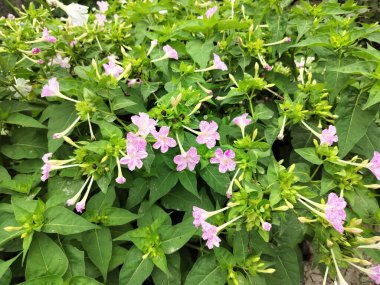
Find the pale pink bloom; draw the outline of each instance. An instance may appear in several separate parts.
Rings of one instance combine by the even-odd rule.
[[[243,129],[250,124],[251,124],[252,120],[251,119],[247,119],[248,113],[245,113],[240,116],[236,117],[232,120],[232,121],[241,128]]]
[[[110,56],[107,58],[109,59],[109,63],[107,64],[103,64],[103,67],[105,71],[105,75],[110,75],[115,78],[119,77],[122,72],[123,74],[124,68],[116,64],[114,58]]]
[[[219,162],[219,172],[222,173],[226,173],[227,171],[231,171],[235,170],[236,164],[233,158],[235,158],[235,154],[233,150],[226,150],[223,154],[223,150],[221,148],[217,148],[215,152],[214,157],[210,159],[210,162],[214,164]]]
[[[214,15],[218,8],[216,7],[218,6],[214,6],[214,7],[208,9],[205,14],[206,18],[209,19]]]
[[[71,46],[69,47],[74,47],[77,43],[77,41],[76,40],[72,40],[69,45]]]
[[[142,84],[142,80],[138,78],[134,78],[136,79],[128,79],[128,84],[127,82],[128,87],[132,87],[136,85]]]
[[[131,117],[132,123],[138,127],[138,132],[136,133],[142,136],[142,137],[146,137],[148,134],[153,132],[154,130],[155,132],[155,127],[157,123],[155,120],[150,118],[148,114],[140,112],[138,116],[136,115],[135,115]]]
[[[121,176],[118,177],[114,180],[119,184],[124,184],[126,181],[125,177]]]
[[[36,54],[40,53],[41,50],[38,48],[32,48],[32,53],[36,55]]]
[[[75,204],[77,199],[78,198],[74,196],[74,197],[71,198],[66,201],[66,205],[69,206],[71,206]]]
[[[326,144],[329,146],[331,146],[334,142],[338,142],[338,138],[336,134],[336,127],[332,125],[331,125],[326,129],[322,130],[320,141],[320,144]]]
[[[223,61],[221,61],[220,57],[216,54],[215,53],[213,54],[214,58],[214,65],[215,69],[219,69],[223,71],[227,71],[228,69],[226,65]]]
[[[174,49],[169,45],[165,45],[163,48],[164,51],[168,59],[169,58],[178,60],[178,54],[176,50]]]
[[[369,163],[369,165],[368,167],[373,174],[375,175],[378,180],[380,180],[380,153],[376,151],[375,151],[372,159]]]
[[[96,15],[95,13],[96,20],[96,24],[97,22],[98,26],[104,26],[104,25],[106,21],[106,16],[103,14],[101,14],[97,13]]]
[[[108,2],[104,1],[97,1],[97,4],[99,8],[100,12],[105,13],[108,9],[109,5]]]
[[[38,64],[43,64],[45,62],[43,61],[45,60],[39,59],[37,60]]]
[[[42,36],[44,40],[51,43],[54,43],[58,40],[53,36],[51,36],[49,30],[46,28],[44,28],[43,31],[43,36]]]
[[[41,167],[42,173],[41,179],[44,183],[49,177],[50,172],[51,168],[51,165],[49,161],[49,160],[52,156],[52,153],[47,153],[43,155],[42,159],[44,163],[45,164]]]
[[[216,145],[216,141],[220,139],[220,135],[217,131],[218,127],[218,124],[212,120],[209,124],[207,121],[201,121],[199,126],[200,130],[200,132],[196,139],[197,143],[202,144],[206,144],[206,146],[210,149]]]
[[[202,225],[202,238],[207,241],[206,244],[206,246],[210,249],[212,249],[214,246],[219,247],[220,241],[222,240],[218,237],[217,232],[218,234],[218,229],[217,227],[206,222],[205,221]]]
[[[55,96],[59,94],[60,92],[59,82],[58,82],[56,77],[54,77],[50,79],[47,84],[44,85],[41,93],[41,97],[46,97]]]
[[[61,58],[63,57],[59,54],[57,54],[55,58],[54,57],[51,63],[54,64],[59,65],[63,68],[69,69],[72,66],[69,63],[70,59],[69,57]]]
[[[151,41],[151,48],[155,48],[153,47],[157,46],[158,42],[158,41],[159,40],[155,39]]]
[[[266,222],[265,221],[262,225],[264,231],[270,231],[272,226],[270,223]]]
[[[146,141],[144,138],[137,135],[131,132],[129,132],[127,133],[126,142],[126,146],[127,152],[131,150],[132,151],[146,151],[147,142]]]
[[[193,205],[193,210],[192,214],[194,219],[193,223],[196,228],[197,228],[202,225],[206,221],[207,217],[207,211],[204,210],[198,207],[194,206]]]
[[[76,210],[78,213],[82,213],[85,209],[85,201],[81,201],[77,203],[76,206]]]
[[[169,133],[169,128],[166,126],[162,126],[159,131],[153,131],[152,133],[153,137],[157,140],[153,145],[154,150],[155,149],[157,149],[161,148],[161,152],[164,153],[165,153],[168,151],[169,147],[175,147],[177,144],[174,138],[168,137]]]
[[[120,160],[120,164],[125,164],[127,165],[129,170],[132,171],[137,167],[139,169],[141,169],[143,165],[142,160],[148,156],[148,154],[146,151],[142,150],[133,149],[133,147],[131,147],[128,151],[125,157],[121,158]]]
[[[380,265],[377,265],[369,269],[369,271],[368,275],[377,285],[380,284]]]
[[[273,69],[269,64],[266,64],[264,67],[265,70],[270,71]]]
[[[286,37],[285,36],[284,41],[289,43],[290,42],[292,41],[291,37]]]
[[[173,161],[177,164],[177,171],[182,171],[187,168],[191,171],[194,170],[195,166],[199,163],[200,159],[200,157],[197,152],[197,149],[194,147],[190,147],[190,149],[186,152],[182,154],[178,155],[175,156]]]
[[[14,15],[9,13],[7,17],[7,18],[11,20],[15,19],[15,16]]]
[[[344,230],[343,225],[345,221],[346,217],[346,215],[345,208],[347,204],[345,200],[344,199],[339,197],[334,193],[330,193],[328,197],[328,200],[325,208],[325,212],[326,218],[330,223],[338,232],[343,233]]]

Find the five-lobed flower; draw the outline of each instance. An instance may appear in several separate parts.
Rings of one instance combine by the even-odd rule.
[[[215,151],[214,156],[210,160],[211,163],[215,164],[219,163],[219,172],[221,173],[225,173],[228,171],[233,171],[235,170],[236,164],[234,160],[235,156],[235,152],[232,150],[226,150],[223,154],[223,150],[221,148],[217,148]]]

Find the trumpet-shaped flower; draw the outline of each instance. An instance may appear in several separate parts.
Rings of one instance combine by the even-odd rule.
[[[142,80],[139,78],[133,78],[135,79],[130,79],[126,80],[128,81],[127,85],[129,86],[127,87],[132,87],[136,85],[142,84]]]
[[[104,1],[97,1],[97,6],[98,4],[99,10],[100,12],[105,13],[108,9],[109,5],[108,2]]]
[[[129,132],[127,133],[126,142],[126,146],[127,152],[130,151],[146,151],[147,142],[146,141],[144,138],[137,135],[131,132]]]
[[[32,53],[35,55],[40,53],[42,51],[38,48],[32,48]]]
[[[252,120],[247,118],[248,117],[248,113],[245,113],[240,116],[236,117],[232,120],[233,122],[234,123],[240,127],[243,137],[244,135],[246,125],[247,126],[252,123]]]
[[[69,23],[73,26],[84,26],[87,22],[89,16],[88,13],[88,7],[86,6],[75,3],[72,3],[68,5],[64,5],[64,4],[58,1],[57,2],[57,6],[63,10],[65,11],[68,16]]]
[[[336,127],[332,125],[331,125],[326,129],[322,130],[321,136],[320,139],[320,144],[326,144],[329,146],[331,146],[334,142],[338,142],[338,138],[336,134]]]
[[[377,285],[380,284],[380,265],[376,265],[378,266],[375,266],[369,269],[369,271],[368,275]]]
[[[42,35],[43,40],[44,40],[51,43],[54,43],[58,40],[53,36],[51,36],[49,30],[46,28],[44,28],[43,31],[43,37]]]
[[[206,220],[208,218],[218,214],[234,206],[228,206],[221,209],[209,212],[201,208],[194,206],[193,205],[193,210],[192,214],[194,219],[193,223],[196,228],[203,225],[203,224]]]
[[[376,151],[375,151],[372,159],[369,163],[368,169],[375,175],[378,180],[380,180],[380,153]]]
[[[157,149],[161,148],[161,152],[164,153],[165,153],[168,151],[169,147],[175,147],[177,144],[174,138],[168,137],[169,133],[169,128],[166,126],[162,126],[159,131],[153,131],[152,133],[153,137],[157,140],[153,145],[154,150],[155,149]]]
[[[131,171],[135,170],[136,166],[139,169],[141,169],[143,165],[142,160],[148,156],[148,154],[146,151],[142,150],[135,149],[132,147],[131,146],[128,150],[127,155],[120,159],[120,164],[125,164],[127,165],[129,170]]]
[[[109,56],[108,58],[109,60],[108,64],[103,64],[103,67],[105,71],[105,75],[110,75],[115,78],[117,78],[119,77],[122,72],[123,74],[124,68],[116,64],[115,60],[113,57]]]
[[[220,139],[220,136],[218,132],[217,133],[218,128],[218,124],[212,120],[209,124],[207,121],[201,121],[199,127],[200,128],[200,132],[196,139],[197,143],[202,144],[206,144],[207,148],[211,149],[213,147],[216,145],[216,141]]]
[[[175,59],[178,60],[178,54],[176,50],[169,45],[165,45],[163,48],[164,51],[166,56],[171,59]]]
[[[217,234],[218,232],[218,228],[215,226],[206,222],[205,221],[202,225],[202,237],[205,241],[206,239],[206,246],[210,249],[212,249],[214,246],[219,247],[221,239],[219,238]]]
[[[138,131],[137,134],[138,134],[145,138],[148,134],[153,132],[154,130],[155,132],[155,127],[157,123],[155,120],[150,118],[148,114],[140,112],[138,116],[136,115],[135,115],[131,117],[132,123],[138,127]]]
[[[219,7],[215,6],[210,8],[206,11],[205,15],[207,19],[209,19],[214,15],[218,8]]]
[[[41,97],[48,97],[55,96],[59,95],[60,91],[60,87],[56,77],[52,77],[54,78],[49,79],[48,83],[44,85],[41,93]]]
[[[195,147],[191,147],[188,151],[181,154],[175,156],[173,161],[177,164],[177,171],[182,171],[187,168],[191,171],[194,170],[195,166],[199,163],[200,159],[200,157],[197,152],[197,150]]]
[[[25,80],[24,78],[15,78],[15,85],[8,88],[12,91],[15,92],[14,97],[17,98],[21,97],[22,94],[22,96],[26,96],[32,91],[32,87],[29,83],[29,80]]]
[[[215,152],[214,157],[210,159],[210,162],[214,164],[219,162],[219,172],[222,173],[226,173],[227,171],[231,171],[235,170],[236,164],[234,160],[233,159],[235,158],[235,154],[233,150],[226,150],[223,154],[223,150],[221,148],[217,148]]]
[[[50,65],[53,64],[59,65],[63,68],[69,69],[72,66],[69,63],[70,59],[69,57],[61,58],[63,57],[59,54],[57,54],[56,57],[54,57],[50,63]]]
[[[214,65],[215,69],[218,69],[223,71],[227,71],[228,69],[226,65],[223,61],[221,61],[220,57],[216,54],[215,53],[213,54],[214,58]]]
[[[97,13],[96,15],[95,13],[96,21],[97,25],[100,26],[104,26],[106,22],[106,16],[103,14],[101,14]]]
[[[331,224],[338,232],[343,233],[344,230],[343,225],[346,218],[346,215],[345,208],[347,204],[345,200],[344,199],[339,197],[334,193],[330,193],[328,197],[328,201],[326,205],[325,212],[326,218]]]
[[[75,164],[69,165],[67,164],[75,160],[73,157],[73,159],[63,160],[50,160],[51,156],[52,158],[52,153],[47,153],[42,156],[42,160],[44,164],[41,168],[41,172],[42,174],[41,179],[43,182],[47,180],[50,176],[50,172],[55,170],[67,168],[74,167],[78,166],[80,164]]]
[[[264,222],[262,225],[264,231],[270,231],[272,227],[272,225],[268,222]]]

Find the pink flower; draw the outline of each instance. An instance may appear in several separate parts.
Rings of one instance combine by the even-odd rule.
[[[126,146],[127,152],[130,151],[146,151],[146,149],[147,143],[145,139],[131,132],[129,132],[127,133],[126,142],[127,142]]]
[[[168,136],[169,132],[169,128],[166,126],[162,126],[159,131],[153,131],[152,133],[153,137],[157,140],[153,145],[154,150],[155,149],[157,149],[161,148],[161,152],[164,153],[165,153],[168,151],[169,147],[175,147],[177,144],[175,140],[173,138],[169,137]]]
[[[376,265],[378,266],[375,266],[369,269],[369,273],[368,275],[376,284],[380,284],[380,265]]]
[[[207,241],[206,244],[209,249],[212,249],[214,246],[219,247],[220,241],[221,241],[219,237],[217,236],[218,230],[218,228],[217,227],[206,222],[205,221],[202,225],[202,238]]]
[[[15,19],[15,16],[13,14],[9,13],[7,16],[8,19],[11,20]]]
[[[132,123],[136,125],[138,127],[138,131],[137,133],[143,137],[146,137],[148,134],[153,132],[154,130],[155,132],[155,127],[157,123],[154,119],[149,118],[148,114],[140,112],[138,117],[137,115],[131,117]]]
[[[227,171],[231,171],[235,170],[236,164],[233,158],[235,158],[235,154],[233,150],[226,150],[223,154],[223,150],[221,148],[217,148],[215,152],[214,157],[210,159],[210,162],[214,164],[219,162],[219,172],[222,173],[226,173]]]
[[[372,159],[369,163],[369,165],[368,167],[373,174],[375,175],[378,180],[380,180],[380,153],[376,151],[375,151]]]
[[[78,213],[82,213],[85,209],[85,201],[81,201],[77,203],[76,206],[76,210]]]
[[[77,43],[77,41],[75,40],[73,40],[69,43],[70,47],[74,47]]]
[[[104,14],[100,14],[98,13],[96,14],[95,15],[96,19],[96,23],[100,26],[104,26],[104,25],[106,21],[106,16]]]
[[[114,180],[119,184],[124,184],[126,181],[125,177],[121,176],[119,177],[118,177]]]
[[[212,120],[209,124],[207,121],[201,121],[199,127],[201,132],[200,133],[197,137],[196,139],[197,143],[202,144],[206,144],[207,148],[211,149],[213,147],[216,145],[216,140],[220,140],[220,136],[217,131],[218,127],[218,124]]]
[[[164,51],[167,58],[175,59],[178,60],[178,54],[175,49],[174,49],[169,45],[165,45],[163,48]]]
[[[59,84],[56,77],[52,77],[48,82],[49,83],[44,85],[41,93],[41,97],[46,97],[55,96],[59,94],[60,93],[60,89]]]
[[[69,69],[72,66],[69,63],[70,59],[69,57],[61,58],[63,57],[59,54],[57,54],[55,58],[53,58],[52,62],[51,60],[51,64],[54,64],[59,65],[63,68]]]
[[[38,48],[32,48],[32,53],[35,55],[39,53],[40,53],[41,50]]]
[[[346,218],[345,208],[347,204],[345,200],[344,199],[339,197],[334,193],[330,193],[328,197],[328,201],[325,208],[325,212],[326,218],[330,223],[338,232],[343,233],[344,230],[343,225]]]
[[[45,164],[41,167],[42,173],[41,179],[44,183],[49,177],[50,172],[51,168],[51,165],[49,161],[49,160],[52,156],[52,153],[47,153],[43,155],[42,159],[44,163]]]
[[[100,12],[104,13],[105,12],[107,11],[109,6],[108,2],[104,1],[97,1],[97,4],[99,8]]]
[[[142,150],[135,149],[132,147],[131,146],[126,155],[126,156],[120,159],[120,164],[124,164],[128,165],[128,169],[131,171],[135,170],[136,166],[139,169],[141,169],[143,165],[142,160],[148,156],[148,154],[146,151]]]
[[[264,222],[262,226],[264,231],[270,231],[272,226],[270,223],[266,222]]]
[[[43,34],[42,38],[46,41],[52,43],[54,43],[58,40],[53,36],[51,36],[49,30],[46,28],[43,29]]]
[[[194,206],[193,205],[193,210],[192,214],[194,219],[193,223],[196,228],[197,228],[202,225],[205,221],[207,217],[207,211],[204,210],[198,207]]]
[[[45,60],[39,59],[37,60],[38,64],[43,64],[45,62],[43,61]]]
[[[236,117],[232,120],[232,121],[241,128],[243,129],[250,124],[251,124],[252,120],[251,119],[247,119],[248,113],[245,113],[240,116]]]
[[[216,54],[215,53],[213,54],[214,58],[214,65],[215,69],[219,69],[223,71],[227,71],[228,69],[226,65],[223,61],[221,61],[220,57]]]
[[[334,142],[338,142],[338,138],[336,134],[336,127],[332,125],[331,125],[326,129],[322,130],[320,141],[320,144],[326,144],[329,146],[331,146]]]
[[[173,161],[177,164],[177,171],[182,171],[187,168],[191,171],[195,169],[196,164],[198,164],[200,160],[200,156],[198,155],[197,150],[195,147],[190,147],[190,149],[186,152],[182,154],[178,155],[175,156]]]
[[[108,56],[109,62],[108,64],[103,64],[103,67],[105,71],[105,75],[110,75],[115,78],[119,77],[122,72],[123,74],[124,68],[116,64],[114,58]]]
[[[206,18],[209,19],[214,15],[218,8],[219,7],[215,6],[213,7],[208,9],[205,14]]]
[[[265,70],[270,71],[273,69],[269,64],[266,64],[264,67]]]
[[[133,87],[134,85],[141,84],[142,82],[142,80],[138,78],[134,78],[136,79],[128,79],[128,87]]]

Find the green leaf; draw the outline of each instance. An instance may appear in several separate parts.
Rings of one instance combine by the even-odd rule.
[[[160,235],[160,246],[166,254],[171,254],[175,252],[184,246],[190,239],[195,233],[197,229],[194,226],[192,222],[193,221],[192,217],[174,226],[164,225],[159,228],[158,232]]]
[[[43,228],[42,226],[42,231],[48,233],[55,233],[65,235],[80,233],[86,231],[98,228],[97,226],[88,222],[88,221],[64,207],[60,206],[55,206],[57,207],[52,207],[47,209],[44,214],[45,218],[45,222]]]
[[[150,180],[149,185],[150,191],[149,200],[150,204],[152,204],[165,195],[177,184],[178,180],[176,173],[170,169],[166,167],[163,167],[160,171],[159,177],[156,177]]]
[[[376,214],[379,210],[379,206],[377,201],[370,191],[363,187],[360,188],[355,186],[354,191],[345,191],[345,195],[353,211],[357,213],[361,219],[370,223],[375,222]]]
[[[180,261],[181,261],[179,253],[173,253],[175,254],[168,255],[167,258],[168,264],[169,276],[161,271],[160,269],[155,268],[152,274],[152,276],[154,284],[165,285],[179,285],[181,284],[181,280]]]
[[[224,174],[219,172],[218,167],[213,165],[208,165],[210,166],[205,167],[200,173],[201,176],[213,190],[222,195],[225,196],[230,182],[230,179],[228,174]]]
[[[154,256],[151,257],[152,260],[155,266],[161,270],[164,273],[169,276],[170,273],[169,272],[167,264],[167,260],[165,254],[161,248],[157,248]]]
[[[127,203],[127,208],[131,208],[135,206],[141,202],[144,198],[149,189],[148,186],[147,180],[143,178],[138,178],[133,181],[133,186],[129,189],[129,193]]]
[[[367,101],[365,105],[363,106],[363,110],[364,110],[380,102],[380,82],[377,82],[377,83],[373,85],[369,92],[369,96]]]
[[[339,117],[336,122],[337,133],[339,140],[339,153],[341,157],[346,156],[349,152],[355,145],[366,133],[368,128],[376,115],[377,111],[375,108],[369,109],[363,111],[360,106],[361,102],[363,98],[363,93],[357,94],[348,93],[344,96],[338,104],[336,109],[336,113]]]
[[[43,276],[31,279],[17,285],[61,285],[63,284],[63,280],[62,277],[55,275],[49,275],[47,276]]]
[[[219,264],[226,268],[233,267],[236,265],[236,261],[234,256],[230,251],[223,247],[215,247],[213,250]]]
[[[222,269],[217,263],[214,254],[209,254],[198,258],[191,270],[188,274],[185,281],[185,285],[211,285],[209,284],[218,285],[224,285],[227,280],[227,271]]]
[[[180,182],[186,190],[198,197],[199,195],[197,189],[197,183],[196,174],[192,172],[188,171],[180,171],[182,172],[177,172],[177,176],[178,176]]]
[[[69,262],[68,265],[68,269],[64,277],[66,280],[70,277],[76,276],[80,276],[85,275],[85,266],[84,255],[84,251],[80,250],[74,246],[73,246],[69,244],[65,244],[63,247]]]
[[[104,213],[107,217],[106,222],[102,223],[107,226],[112,226],[123,225],[138,218],[140,216],[130,212],[127,210],[119,208],[113,207],[105,209]]]
[[[102,274],[104,281],[106,281],[107,277],[108,267],[111,259],[112,253],[112,239],[111,234],[109,229],[105,227],[100,228],[102,229],[97,230],[93,230],[86,232],[82,233],[82,245],[89,257],[91,261],[95,264]]]
[[[152,93],[157,91],[160,85],[160,82],[152,82],[154,83],[148,82],[143,82],[141,85],[141,92],[143,96],[144,101],[145,100],[150,96],[148,95],[152,94]]]
[[[68,267],[68,260],[66,256],[60,247],[50,238],[47,235],[40,233],[34,235],[33,241],[30,247],[29,253],[27,259],[26,268],[25,273],[26,279],[29,279],[41,276],[52,275],[63,276],[66,271]]]
[[[68,284],[66,285],[103,285],[103,284],[99,282],[92,278],[85,276],[75,276],[70,279]]]
[[[257,105],[256,105],[254,109],[254,114],[256,121],[257,119],[262,120],[268,120],[272,118],[274,114],[273,110],[272,110],[265,105],[266,104],[261,103]]]
[[[323,160],[320,159],[316,153],[315,148],[309,147],[307,148],[305,148],[295,149],[295,152],[301,156],[301,157],[310,162],[314,164],[319,165],[323,163]]]
[[[18,125],[25,127],[42,128],[44,129],[47,128],[46,126],[42,124],[38,121],[31,117],[20,113],[11,113],[7,118],[5,122],[9,124],[13,124]]]
[[[234,234],[233,243],[233,252],[237,262],[242,262],[244,263],[248,254],[248,235],[247,231],[242,229],[243,230],[238,231]]]
[[[18,128],[12,132],[11,143],[10,145],[3,144],[0,149],[1,153],[10,158],[16,160],[22,159],[26,159],[41,158],[43,154],[47,152],[46,132],[42,130],[38,130],[31,128]]]
[[[1,263],[0,264],[0,282],[1,280],[4,276],[6,272],[7,272],[9,268],[15,260],[19,257],[21,253],[11,259],[8,260]]]
[[[143,255],[140,250],[139,251],[134,245],[128,252],[123,266],[120,271],[119,284],[128,285],[141,285],[148,277],[152,273],[154,266],[153,262],[148,258],[142,259]]]
[[[266,278],[269,284],[277,284],[281,279],[281,285],[299,285],[301,281],[300,276],[301,274],[297,256],[297,249],[288,247],[280,247],[276,250],[275,263],[274,268],[277,270],[272,274],[268,274]]]
[[[97,123],[100,128],[100,129],[103,139],[109,139],[113,137],[120,138],[124,135],[123,134],[122,132],[115,124],[109,123],[105,121],[99,121],[95,122]]]
[[[195,62],[199,64],[200,68],[205,68],[210,60],[211,51],[214,49],[213,38],[209,38],[204,42],[198,40],[194,40],[190,41],[186,44],[186,49],[189,54]]]

